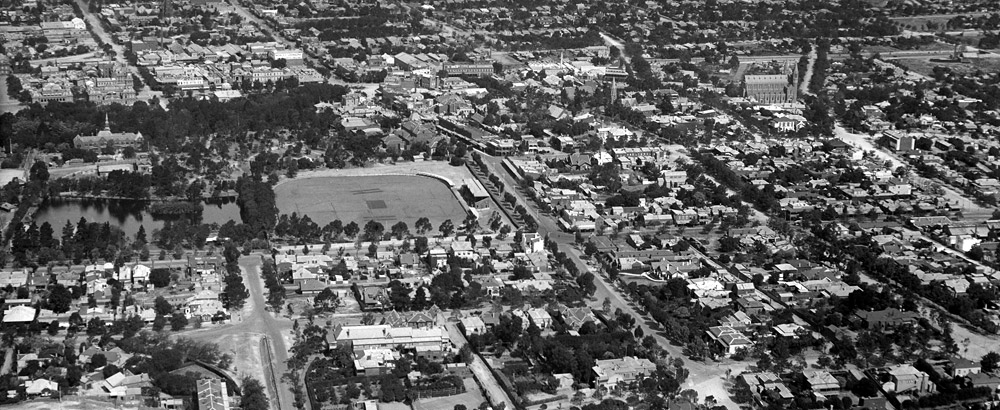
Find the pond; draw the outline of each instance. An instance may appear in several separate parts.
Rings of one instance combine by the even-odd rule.
[[[39,226],[49,221],[58,236],[68,219],[74,226],[81,218],[85,218],[88,222],[109,223],[120,228],[132,238],[142,225],[150,238],[154,229],[161,229],[166,219],[175,220],[183,216],[153,216],[146,210],[148,203],[143,201],[125,200],[75,200],[49,199],[40,206],[34,219]],[[204,201],[204,209],[201,216],[192,218],[192,223],[216,223],[221,225],[231,220],[240,221],[239,209],[234,199],[216,199]]]

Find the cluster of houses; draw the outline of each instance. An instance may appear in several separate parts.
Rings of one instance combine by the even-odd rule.
[[[183,314],[189,319],[217,321],[228,317],[219,298],[223,286],[218,269],[224,268],[220,257],[191,257],[186,261],[161,261],[127,264],[117,268],[111,263],[84,265],[43,267],[32,272],[29,268],[0,270],[0,282],[9,296],[4,302],[3,323],[15,325],[26,325],[57,322],[60,328],[65,329],[71,325],[71,317],[78,314],[85,324],[95,317],[109,325],[115,320],[135,316],[142,318],[144,322],[150,323],[157,317],[152,307],[156,298],[161,296],[177,309],[173,314]],[[56,285],[63,286],[71,292],[74,298],[67,312],[57,312],[39,307],[44,305],[40,293],[49,290]],[[171,284],[164,288],[157,288],[150,282],[153,270],[167,269]],[[112,303],[116,286],[119,305],[115,309]],[[127,296],[136,302],[132,306],[122,303]]]

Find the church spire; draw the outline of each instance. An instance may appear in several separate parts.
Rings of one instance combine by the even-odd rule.
[[[105,130],[110,131],[110,123],[107,111],[106,113],[105,124]]]

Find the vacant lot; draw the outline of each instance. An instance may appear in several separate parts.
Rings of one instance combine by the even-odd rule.
[[[406,222],[412,231],[416,220],[426,216],[435,228],[446,219],[451,219],[457,226],[465,219],[466,211],[453,192],[443,182],[429,177],[417,176],[353,176],[349,177],[321,177],[291,180],[278,185],[275,190],[279,212],[289,214],[296,212],[300,215],[307,215],[321,226],[339,218],[345,225],[353,221],[363,226],[369,219],[381,222],[387,228],[398,221]]]

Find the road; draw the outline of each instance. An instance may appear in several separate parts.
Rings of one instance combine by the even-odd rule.
[[[844,129],[838,122],[834,129],[835,136],[847,143],[862,151],[871,153],[884,161],[891,162],[893,169],[903,166],[909,166],[906,162],[894,154],[883,148],[877,146],[872,143],[872,138],[867,135],[852,133]],[[962,209],[978,211],[983,211],[984,209],[959,191],[943,181],[935,179],[931,180],[944,191],[944,197]],[[912,169],[909,172],[909,177],[912,179],[920,178]]]
[[[271,26],[265,21],[259,18],[251,12],[238,0],[228,0],[228,3],[233,6],[236,12],[244,19],[253,22],[261,30],[278,42],[289,48],[298,48],[296,43],[275,32]],[[315,67],[323,67],[322,63],[318,61],[307,53],[303,52],[303,59],[311,64]]]
[[[505,409],[515,409],[514,403],[505,390],[501,387],[499,382],[489,370],[486,364],[478,354],[473,354],[473,361],[469,366],[473,374],[485,391],[487,398],[491,405],[496,405],[503,402]],[[447,323],[446,326],[448,330],[450,339],[455,346],[457,350],[462,348],[467,342],[464,336],[454,323]]]
[[[602,32],[600,35],[602,39],[603,39],[607,46],[612,47],[612,46],[618,48],[624,54],[624,44],[620,41],[614,38],[607,34]]]
[[[89,30],[93,33],[105,44],[110,45],[115,54],[113,59],[127,68],[133,76],[140,79],[142,78],[136,66],[128,64],[125,58],[125,50],[123,46],[115,41],[111,36],[104,28],[98,15],[89,11],[87,4],[82,0],[74,0],[75,4],[79,7],[87,24]],[[143,84],[143,88],[138,92],[138,99],[143,101],[148,100],[155,96],[162,96],[162,93],[152,91],[148,84]]]
[[[0,114],[7,113],[16,113],[25,107],[20,104],[20,102],[10,97],[7,91],[7,75],[3,76],[0,76]]]
[[[538,232],[556,242],[560,250],[572,259],[581,272],[594,272],[596,290],[590,304],[599,309],[605,298],[611,301],[612,310],[619,309],[637,318],[637,326],[641,327],[645,335],[653,336],[658,343],[670,356],[684,360],[685,366],[690,372],[686,386],[699,385],[717,378],[720,373],[717,364],[686,360],[682,348],[671,343],[658,331],[649,325],[656,323],[647,315],[641,315],[622,293],[615,289],[601,273],[597,272],[582,259],[580,251],[574,246],[575,235],[561,231],[553,217],[539,212],[533,201],[528,200],[521,190],[517,188],[521,185],[501,165],[502,159],[483,154],[483,159],[492,172],[500,177],[503,182],[532,215],[538,223]]]
[[[266,302],[263,281],[260,276],[261,254],[252,254],[240,258],[240,266],[243,271],[244,282],[250,294],[247,304],[251,311],[245,315],[242,320],[234,324],[199,332],[191,336],[201,340],[210,340],[214,337],[219,337],[240,333],[255,333],[264,335],[268,342],[262,342],[262,346],[270,345],[271,352],[262,351],[261,358],[265,374],[262,381],[268,388],[273,410],[293,409],[294,398],[289,387],[283,384],[281,377],[286,372],[289,349],[285,342],[284,334],[290,331],[292,322],[283,318],[276,318],[266,310]],[[271,380],[272,373],[275,379]]]
[[[127,65],[125,58],[125,51],[123,47],[112,39],[112,38],[105,30],[98,16],[94,13],[90,12],[87,3],[82,0],[73,0],[81,11],[90,31],[96,35],[102,42],[111,46],[115,53],[115,61]]]
[[[817,56],[816,50],[816,46],[814,44],[809,51],[808,58],[808,62],[805,73],[800,84],[800,95],[804,95],[811,94],[808,89],[809,84],[811,80],[813,73],[814,64]]]

